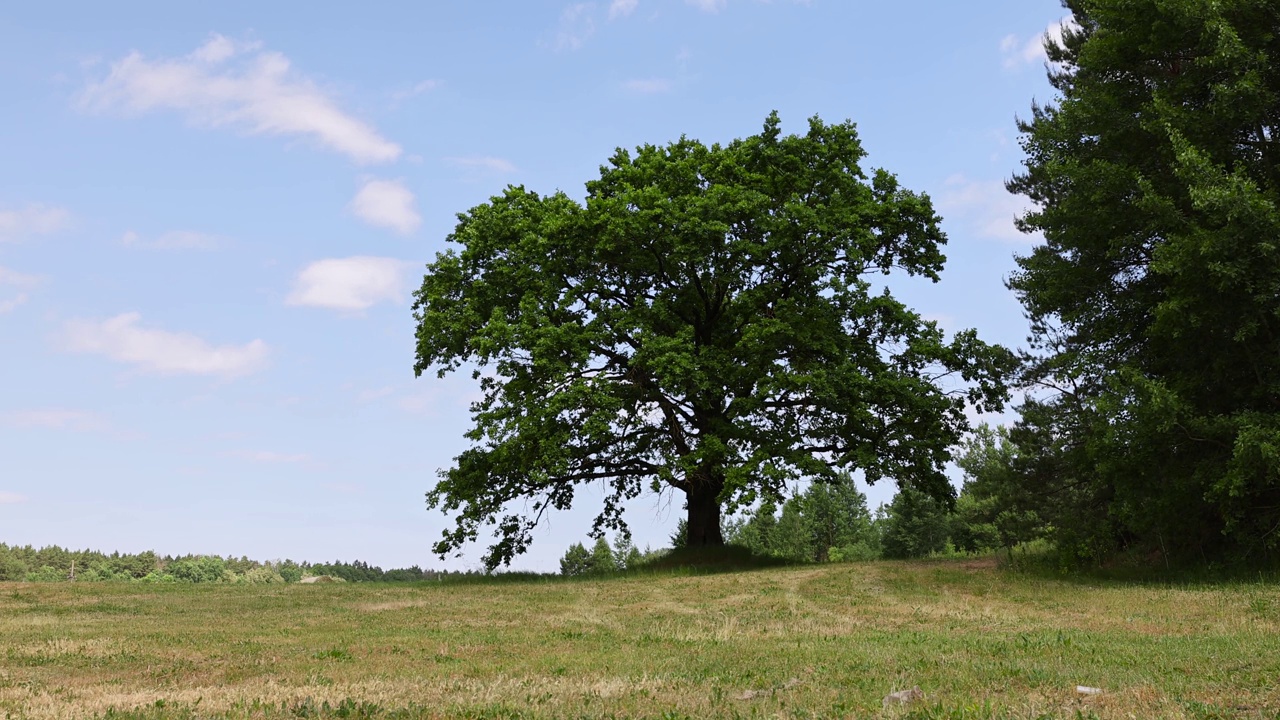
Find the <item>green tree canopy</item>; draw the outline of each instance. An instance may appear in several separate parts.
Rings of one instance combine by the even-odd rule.
[[[775,493],[796,476],[831,481],[839,470],[861,470],[870,483],[887,476],[940,496],[952,492],[941,470],[966,425],[964,403],[994,408],[1002,404],[1009,354],[965,330],[947,342],[939,329],[897,300],[876,276],[940,278],[944,238],[928,198],[905,189],[883,169],[868,175],[858,167],[864,155],[852,123],[828,125],[814,117],[806,135],[783,136],[774,114],[759,135],[709,147],[689,138],[617,152],[588,187],[585,204],[561,192],[543,196],[516,186],[463,214],[449,240],[459,248],[436,256],[416,294],[417,372],[472,369],[484,395],[473,407],[472,447],[461,454],[428,494],[428,503],[455,514],[456,524],[434,548],[443,555],[457,549],[489,524],[497,530],[484,562],[491,567],[508,562],[530,543],[531,530],[548,510],[569,508],[580,484],[599,483],[607,490],[593,533],[623,529],[622,506],[647,488],[685,493],[690,546],[721,544],[721,505],[752,501],[762,490]]]
[[[1035,508],[1043,504],[1041,499],[1034,496],[1020,471],[1024,461],[1018,454],[1018,448],[1010,439],[1008,430],[1005,426],[992,427],[984,423],[977,428],[965,443],[956,460],[957,465],[964,471],[966,478],[958,500],[951,530],[951,540],[957,548],[968,551],[978,551],[1005,548],[1010,550],[1020,543],[1032,540],[1043,534],[1044,524]]]
[[[1032,319],[1037,360],[1028,379],[1052,391],[1029,404],[1013,437],[1036,462],[1026,468],[1026,481],[1055,507],[1054,526],[1073,532],[1086,555],[1135,540],[1200,558],[1222,552],[1275,549],[1280,541],[1280,101],[1280,6],[1271,0],[1067,0],[1076,24],[1047,49],[1058,99],[1021,124],[1027,169],[1009,183],[1010,190],[1027,195],[1039,206],[1020,221],[1024,230],[1043,232],[1044,242],[1023,258],[1010,282]]]
[[[898,559],[923,557],[945,549],[950,533],[950,518],[948,506],[934,497],[911,487],[902,487],[888,506],[882,506],[884,514],[880,522],[883,557]]]
[[[860,543],[870,546],[875,545],[873,521],[864,496],[857,488],[853,478],[844,472],[832,483],[814,483],[798,498],[815,560],[828,561],[832,549],[852,547]]]
[[[732,523],[728,529],[728,541],[748,548],[758,555],[769,555],[796,560],[824,562],[850,553],[859,556],[878,553],[879,540],[865,497],[857,488],[853,478],[846,473],[840,473],[834,481],[810,483],[804,490],[786,499],[779,518],[777,502],[771,497],[766,497],[745,520]]]

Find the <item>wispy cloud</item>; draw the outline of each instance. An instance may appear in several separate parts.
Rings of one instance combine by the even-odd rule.
[[[685,0],[687,4],[709,13],[717,13],[728,6],[728,0]],[[791,0],[792,4],[808,6],[812,4],[812,0]],[[772,0],[757,0],[757,2],[764,4],[772,4]]]
[[[27,497],[23,495],[11,492],[0,491],[0,505],[15,504],[23,503],[27,501]]]
[[[667,92],[671,90],[672,83],[669,79],[661,78],[650,78],[646,79],[635,79],[627,81],[623,84],[624,89],[629,92],[637,94],[646,95],[658,94]]]
[[[168,232],[151,239],[146,239],[134,231],[128,231],[121,237],[121,244],[127,247],[140,249],[163,250],[210,250],[215,249],[223,242],[222,238],[210,234],[191,231],[174,231]]]
[[[70,214],[65,208],[40,204],[29,204],[20,209],[0,209],[0,243],[21,241],[34,236],[51,234],[65,229],[70,223]]]
[[[401,234],[410,234],[420,226],[421,218],[415,207],[415,196],[400,180],[367,180],[349,205],[349,209],[365,222],[375,226],[390,229]]]
[[[23,274],[0,265],[0,285],[5,285],[15,287],[19,289],[30,289],[35,287],[41,283],[43,279],[38,276]]]
[[[1033,206],[1025,197],[1008,192],[1000,180],[975,180],[958,173],[947,179],[937,201],[937,206],[942,215],[948,220],[963,224],[971,231],[982,237],[1012,242],[1034,242],[1037,237],[1021,233],[1014,224],[1014,220]]]
[[[118,362],[134,365],[144,371],[170,375],[184,374],[235,377],[249,374],[265,368],[269,351],[266,342],[257,339],[242,345],[214,345],[195,335],[142,327],[140,313],[124,313],[102,321],[74,319],[65,323],[62,339],[67,350],[74,352],[101,355]]]
[[[396,101],[402,101],[424,93],[430,92],[442,86],[442,82],[435,79],[428,79],[419,82],[407,89],[393,93],[392,98]]]
[[[714,13],[718,12],[727,5],[727,0],[686,0],[687,4],[694,6],[705,12]]]
[[[142,433],[122,428],[99,413],[87,410],[56,407],[49,407],[5,412],[0,412],[0,426],[29,430],[47,430],[67,432],[85,432],[102,433],[119,441],[134,441],[147,437]]]
[[[608,16],[609,20],[613,20],[619,17],[629,16],[636,8],[638,4],[638,0],[612,0],[609,7]]]
[[[593,2],[583,2],[570,5],[562,11],[551,44],[552,48],[557,51],[578,50],[596,31],[595,15],[596,9]]]
[[[417,388],[399,398],[396,405],[405,412],[413,414],[428,414],[441,405],[441,393],[431,388]]]
[[[295,280],[293,290],[286,300],[289,305],[318,307],[348,312],[361,311],[381,302],[399,302],[405,294],[407,270],[410,264],[394,258],[357,256],[345,258],[318,260],[302,269]]]
[[[29,301],[28,291],[40,284],[44,279],[37,276],[23,274],[0,265],[0,288],[10,288],[17,294],[0,298],[0,315],[6,314]]]
[[[102,429],[107,425],[100,416],[90,411],[61,408],[43,408],[8,412],[0,414],[0,420],[7,426],[23,429],[51,429],[85,431]]]
[[[357,394],[357,401],[363,403],[373,402],[391,396],[397,389],[393,386],[382,386],[384,387],[363,390]]]
[[[1064,28],[1072,29],[1078,27],[1072,16],[1066,16],[1048,26],[1043,34],[1029,38],[1021,38],[1014,34],[1007,35],[1001,40],[1000,48],[1004,58],[1003,64],[1006,69],[1013,69],[1038,62],[1047,62],[1045,42],[1062,43]]]
[[[489,156],[473,156],[469,157],[454,157],[444,159],[450,164],[468,171],[471,175],[487,175],[491,174],[504,175],[515,173],[519,170],[514,164],[507,160],[501,158]]]
[[[212,127],[230,126],[252,134],[307,136],[361,164],[395,161],[401,153],[400,146],[382,137],[374,128],[340,109],[335,99],[310,79],[297,73],[283,53],[263,51],[258,43],[237,42],[215,33],[205,44],[181,58],[149,60],[136,51],[113,63],[109,75],[99,82],[90,83],[79,96],[82,109],[140,114],[160,110],[180,111],[193,124]]]

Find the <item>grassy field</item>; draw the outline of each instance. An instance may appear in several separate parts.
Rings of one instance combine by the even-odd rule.
[[[174,585],[0,583],[0,712],[14,718],[569,717],[882,717],[907,718],[1069,717],[1280,718],[1280,588],[1273,584],[1189,586],[1056,580],[997,570],[990,563],[948,561],[807,566],[700,575],[676,571],[594,580],[535,579],[402,585],[178,586]],[[885,694],[918,685],[926,697],[912,705],[881,709]],[[1079,696],[1077,684],[1105,689],[1099,696]]]

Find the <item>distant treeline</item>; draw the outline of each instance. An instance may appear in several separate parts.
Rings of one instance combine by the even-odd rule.
[[[211,583],[294,583],[309,577],[335,578],[348,582],[407,582],[441,578],[449,573],[421,569],[417,566],[386,570],[363,562],[299,563],[291,560],[265,561],[210,555],[160,556],[151,551],[134,554],[106,553],[92,550],[68,550],[55,545],[37,549],[31,546],[11,546],[0,542],[0,581],[27,581],[42,582],[73,581],[88,582],[113,581]]]

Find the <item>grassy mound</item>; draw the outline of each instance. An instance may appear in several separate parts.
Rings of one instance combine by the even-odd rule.
[[[790,561],[770,556],[754,554],[749,548],[735,545],[724,545],[712,547],[676,548],[643,563],[636,569],[642,572],[652,572],[659,571],[701,573],[732,572],[765,568],[774,568],[794,564]]]

